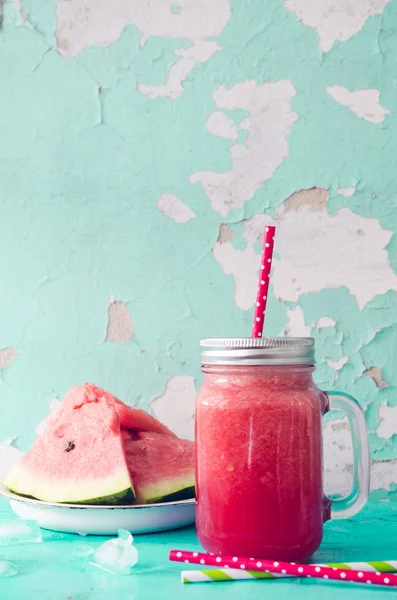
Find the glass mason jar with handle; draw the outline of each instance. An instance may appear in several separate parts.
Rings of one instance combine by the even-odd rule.
[[[196,434],[197,530],[199,541],[209,553],[295,561],[308,559],[321,543],[324,520],[351,517],[363,507],[368,497],[370,461],[366,426],[364,413],[355,399],[341,392],[324,392],[318,389],[312,379],[314,368],[314,340],[310,338],[215,338],[202,341],[201,363],[205,377],[198,394],[196,412]],[[349,421],[354,453],[352,490],[348,496],[330,500],[323,494],[322,416],[330,410],[344,411]]]

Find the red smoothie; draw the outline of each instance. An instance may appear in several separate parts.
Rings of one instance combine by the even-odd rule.
[[[208,365],[203,368],[205,379],[197,398],[196,425],[197,525],[198,538],[203,547],[211,553],[296,561],[307,559],[320,545],[328,503],[322,491],[322,416],[326,402],[325,396],[316,387],[312,379],[313,366],[234,366]]]

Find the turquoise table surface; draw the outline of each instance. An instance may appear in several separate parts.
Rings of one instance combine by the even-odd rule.
[[[290,579],[267,581],[256,581],[192,584],[182,584],[180,580],[181,565],[167,561],[170,548],[181,548],[194,550],[199,548],[193,527],[172,532],[134,537],[139,551],[139,562],[130,576],[117,576],[85,564],[84,560],[73,555],[74,548],[86,544],[96,546],[103,542],[104,538],[79,536],[43,531],[43,543],[0,548],[0,559],[10,559],[17,565],[19,572],[15,577],[0,579],[0,600],[116,600],[170,600],[223,599],[255,600],[260,598],[302,600],[319,600],[397,598],[397,589],[308,579]],[[397,559],[397,503],[389,502],[370,503],[360,514],[349,520],[326,523],[323,543],[313,560],[319,562],[363,561],[381,559]],[[0,498],[0,519],[9,518],[13,516],[6,500]]]

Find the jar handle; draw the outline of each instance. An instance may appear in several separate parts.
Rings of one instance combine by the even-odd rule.
[[[352,490],[348,495],[341,497],[335,497],[331,498],[331,519],[341,519],[350,518],[361,510],[364,506],[368,498],[370,481],[370,458],[368,438],[365,416],[363,411],[356,399],[348,394],[341,392],[324,392],[328,398],[329,402],[329,411],[336,410],[344,412],[348,420],[352,439],[353,453],[353,479]]]

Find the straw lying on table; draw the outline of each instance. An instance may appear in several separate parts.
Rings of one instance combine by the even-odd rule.
[[[181,578],[183,583],[200,583],[218,581],[258,580],[291,577],[296,576],[269,572],[270,573],[249,570],[212,568],[214,569],[186,570],[181,572]],[[388,573],[397,572],[397,561],[379,561],[375,562],[364,562],[315,564],[314,566],[324,567],[339,568],[346,570],[355,570],[365,572],[377,572]]]
[[[179,550],[171,550],[169,558],[172,561],[220,567],[226,569],[230,567],[246,571],[256,571],[264,573],[274,573],[293,576],[317,578],[327,580],[349,581],[359,583],[373,584],[385,586],[397,586],[397,574],[383,573],[379,571],[373,572],[361,570],[305,564],[301,564],[286,562],[272,561],[238,557],[209,555],[204,553],[190,552]]]

